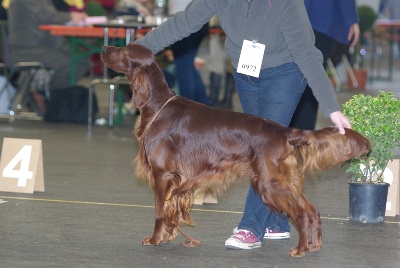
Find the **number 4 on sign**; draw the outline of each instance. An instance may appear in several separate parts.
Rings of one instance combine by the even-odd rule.
[[[24,145],[22,148],[7,165],[3,170],[3,177],[8,178],[14,178],[18,179],[17,187],[26,187],[27,183],[27,179],[32,179],[33,173],[32,171],[29,171],[29,166],[31,157],[32,147],[31,145]],[[15,169],[19,163],[20,163],[20,165],[19,169]]]
[[[40,140],[17,139],[5,138],[3,142],[3,146],[0,164],[0,191],[15,192],[32,193],[35,191],[44,191],[43,165],[42,148],[42,144]]]

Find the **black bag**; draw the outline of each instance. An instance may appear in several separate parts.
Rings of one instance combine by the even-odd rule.
[[[50,100],[48,100],[46,106],[47,106],[45,115],[43,120],[50,122],[78,123],[88,123],[88,105],[89,91],[87,87],[76,85],[78,86],[73,86],[63,89],[55,89],[50,92]],[[93,93],[93,121],[98,110],[97,99],[95,93]]]

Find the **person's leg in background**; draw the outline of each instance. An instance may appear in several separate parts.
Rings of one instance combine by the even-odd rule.
[[[298,102],[303,92],[307,82],[295,63],[288,63],[274,68],[269,68],[261,71],[259,78],[250,77],[245,75],[239,74],[234,69],[234,75],[236,86],[244,113],[256,115],[276,122],[285,126],[288,126]],[[238,232],[225,242],[226,248],[243,249],[247,249],[260,247],[266,228],[283,232],[290,232],[290,227],[288,219],[283,213],[275,213],[265,204],[252,186],[250,186],[246,201],[243,215],[238,227]]]
[[[218,107],[220,103],[219,98],[222,81],[222,74],[211,71],[209,76],[210,84],[210,88],[209,86],[210,92],[209,97],[210,101],[210,105],[214,107]]]
[[[232,110],[233,108],[233,102],[232,100],[233,94],[235,90],[235,83],[233,75],[233,68],[232,64],[230,60],[227,60],[226,63],[227,67],[226,68],[225,83],[225,87],[224,96],[221,104],[221,108]]]
[[[292,119],[289,125],[291,127],[308,130],[314,130],[316,125],[318,109],[318,102],[312,92],[311,88],[307,84],[307,86],[303,94],[295,111]],[[334,39],[329,37],[324,34],[314,31],[315,35],[315,46],[322,52],[323,56],[323,64],[326,69],[327,62],[332,52],[334,45],[336,42]]]
[[[220,107],[221,105],[219,97],[223,78],[226,72],[226,62],[227,56],[225,51],[223,45],[225,39],[224,35],[217,33],[211,33],[209,37],[209,58],[207,61],[207,66],[210,72],[209,79],[209,94],[210,104],[215,107]],[[219,27],[218,19],[214,16],[210,21],[210,26]]]
[[[206,93],[204,84],[200,75],[199,71],[195,68],[194,63],[194,59],[197,54],[200,44],[204,38],[208,33],[208,24],[206,24],[198,32],[193,34],[188,37],[181,40],[172,45],[171,48],[174,54],[174,59],[179,91],[180,95],[189,99],[205,104],[209,105],[209,100]]]

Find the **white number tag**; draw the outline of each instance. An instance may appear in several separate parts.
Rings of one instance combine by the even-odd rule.
[[[259,77],[260,70],[264,54],[265,46],[264,44],[258,43],[254,41],[244,40],[243,43],[241,52],[238,65],[237,72],[243,74],[255,77]]]

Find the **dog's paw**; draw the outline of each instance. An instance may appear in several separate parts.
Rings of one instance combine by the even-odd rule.
[[[309,252],[313,252],[318,251],[321,249],[322,245],[321,243],[311,243],[313,242],[309,243],[308,250]]]
[[[160,239],[154,239],[154,237],[152,236],[148,236],[150,237],[145,237],[142,241],[142,245],[151,245],[149,246],[159,245],[163,242],[158,240]]]
[[[306,251],[303,247],[299,248],[301,247],[296,247],[292,248],[289,252],[289,256],[294,257],[301,257],[305,256]]]
[[[201,245],[201,242],[199,240],[191,238],[187,238],[186,240],[180,243],[182,246],[189,247],[197,247]]]

